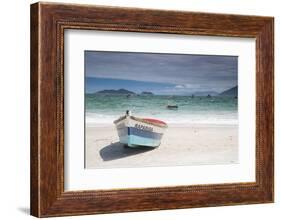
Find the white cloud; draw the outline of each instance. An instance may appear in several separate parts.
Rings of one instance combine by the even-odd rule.
[[[175,88],[178,89],[182,89],[186,87],[183,85],[176,85]]]
[[[180,85],[176,85],[175,88],[178,89],[196,89],[200,88],[200,85],[192,84],[178,84]]]

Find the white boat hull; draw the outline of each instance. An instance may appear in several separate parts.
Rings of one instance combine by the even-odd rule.
[[[138,120],[136,118],[129,116],[125,116],[127,117],[123,117],[123,119],[115,121],[115,123],[118,133],[120,141],[120,143],[127,145],[130,147],[137,147],[142,146],[153,147],[157,147],[161,144],[161,140],[165,129],[167,127],[163,126],[158,126]]]

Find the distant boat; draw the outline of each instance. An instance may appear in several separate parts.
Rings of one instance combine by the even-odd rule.
[[[178,105],[167,105],[166,107],[167,109],[176,110],[178,109]]]
[[[167,127],[166,123],[157,119],[145,118],[140,118],[133,116],[131,116],[130,111],[127,111],[125,115],[114,121],[114,123],[116,126],[120,142],[121,143],[133,148],[141,146],[152,147],[154,148],[160,146],[162,137],[164,132]]]
[[[154,95],[152,92],[144,91],[140,94],[143,95]]]

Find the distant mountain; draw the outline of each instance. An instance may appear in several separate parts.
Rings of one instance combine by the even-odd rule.
[[[144,91],[140,94],[145,95],[155,95],[151,92]]]
[[[96,94],[109,94],[124,95],[131,95],[135,94],[134,92],[124,89],[121,89],[117,90],[102,90],[95,93]]]
[[[217,92],[211,91],[203,91],[201,92],[196,92],[192,94],[195,96],[208,96],[208,95],[212,96],[216,96],[219,94]]]
[[[238,95],[238,86],[236,86],[223,92],[218,95],[222,96],[230,96],[237,97]]]

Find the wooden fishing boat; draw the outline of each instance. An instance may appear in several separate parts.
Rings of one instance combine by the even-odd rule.
[[[167,105],[166,108],[168,109],[177,110],[178,108],[178,106],[176,105]]]
[[[148,118],[140,118],[132,116],[128,110],[125,115],[114,121],[114,123],[116,126],[120,142],[121,143],[126,145],[130,147],[138,147],[140,146],[153,147],[153,148],[157,147],[161,144],[161,140],[164,132],[167,127],[167,124],[161,120]]]

